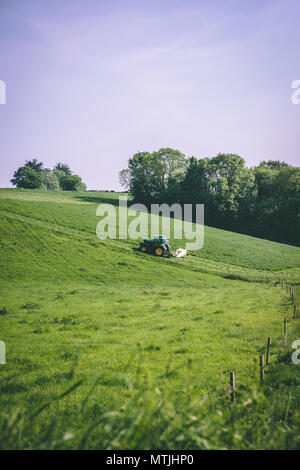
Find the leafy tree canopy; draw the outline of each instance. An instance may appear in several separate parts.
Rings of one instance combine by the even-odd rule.
[[[291,166],[282,161],[276,160],[271,160],[267,161],[261,161],[257,168],[263,168],[275,170],[279,170],[283,168],[284,168]]]
[[[180,151],[169,148],[163,148],[155,152],[138,152],[129,160],[127,169],[121,171],[119,175],[121,184],[133,195],[135,201],[143,203],[147,205],[166,202],[170,204],[177,202],[189,204],[205,204],[205,224],[284,242],[300,244],[300,169],[278,160],[263,161],[256,167],[250,169],[245,166],[245,160],[238,155],[221,153],[214,157],[197,159],[193,157],[187,159]]]
[[[43,179],[41,173],[35,170],[28,166],[22,166],[18,170],[14,172],[13,178],[11,180],[12,184],[14,184],[17,188],[36,189],[41,188],[43,184]]]
[[[43,181],[43,187],[48,190],[59,190],[60,188],[60,184],[58,176],[56,175],[54,171],[48,170],[44,170],[42,175]]]
[[[44,170],[43,166],[43,162],[38,162],[37,158],[32,160],[28,160],[26,161],[24,166],[28,167],[36,171],[36,172],[40,173]]]
[[[19,188],[24,188],[33,189],[42,188],[48,190],[72,190],[70,191],[86,190],[86,186],[78,175],[73,175],[68,165],[62,163],[58,163],[53,170],[48,169],[43,167],[43,163],[34,159],[25,162],[24,166],[20,167],[14,174],[11,180],[12,183]]]
[[[138,152],[129,160],[127,169],[123,170],[119,173],[119,178],[122,185],[129,189],[135,200],[148,204],[155,202],[161,201],[162,199],[167,200],[173,189],[183,178],[187,165],[187,161],[185,157],[180,151],[169,148],[162,148],[155,152],[151,153],[147,152]]]
[[[66,175],[71,175],[72,173],[71,169],[70,168],[67,164],[64,164],[59,162],[59,164],[58,162],[54,168],[54,170],[58,170],[63,172]]]
[[[77,191],[84,190],[87,188],[86,187],[82,181],[82,179],[77,175],[66,175],[61,178],[60,183],[61,189],[67,191]]]

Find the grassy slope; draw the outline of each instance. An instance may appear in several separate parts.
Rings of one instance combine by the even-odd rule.
[[[72,413],[95,379],[99,379],[90,410],[91,420],[118,404],[124,404],[130,395],[126,380],[134,381],[140,364],[149,369],[157,383],[167,374],[166,386],[179,396],[188,370],[197,393],[216,393],[211,406],[218,401],[218,393],[221,389],[220,375],[234,369],[240,386],[257,381],[257,356],[264,351],[267,336],[272,336],[275,354],[281,343],[283,316],[291,317],[291,305],[281,288],[265,280],[277,280],[283,277],[299,281],[300,249],[293,247],[206,227],[204,249],[182,259],[160,259],[132,250],[139,242],[116,240],[99,241],[95,234],[97,205],[101,202],[116,203],[117,193],[49,193],[36,191],[0,190],[1,255],[0,259],[1,295],[0,305],[6,305],[9,314],[0,316],[0,339],[5,341],[7,348],[7,366],[1,366],[0,400],[4,410],[38,404],[54,397],[65,390],[76,358],[76,376],[86,382],[60,405],[66,425],[74,420]],[[289,320],[289,332],[292,337],[295,324]],[[172,246],[182,246],[182,242],[173,241]],[[57,411],[54,405],[49,413],[55,415]]]

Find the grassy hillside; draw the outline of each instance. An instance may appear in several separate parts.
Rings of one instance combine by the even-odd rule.
[[[298,248],[206,227],[204,248],[181,259],[162,259],[136,251],[140,241],[120,240],[98,240],[95,232],[97,223],[96,208],[101,202],[117,204],[118,193],[71,193],[19,190],[0,190],[0,223],[1,235],[0,278],[0,340],[5,341],[7,349],[7,364],[0,366],[0,387],[1,411],[10,415],[18,410],[25,415],[22,429],[16,428],[22,435],[21,446],[33,447],[44,438],[49,442],[49,423],[55,418],[55,436],[73,429],[79,418],[83,401],[94,384],[93,392],[85,406],[85,423],[97,423],[107,412],[125,409],[137,393],[151,392],[159,394],[161,389],[183,410],[189,392],[200,401],[206,396],[210,397],[205,409],[212,413],[225,406],[229,370],[236,372],[238,387],[241,391],[258,383],[258,356],[265,351],[267,337],[272,336],[272,362],[282,351],[282,324],[284,316],[288,317],[288,342],[297,337],[298,320],[292,321],[292,304],[278,281],[299,282],[300,252]],[[50,406],[33,422],[28,419],[28,414],[45,402]],[[91,447],[109,446],[96,436],[85,444]],[[126,448],[137,443],[132,436],[114,445]],[[57,401],[57,397],[79,381],[83,382],[71,393]],[[140,447],[161,445],[158,434],[151,443],[140,442]],[[153,421],[158,428],[164,420],[157,411]],[[183,246],[183,242],[171,238],[172,248]],[[70,445],[78,446],[80,442],[76,436]],[[11,445],[2,440],[2,446]]]

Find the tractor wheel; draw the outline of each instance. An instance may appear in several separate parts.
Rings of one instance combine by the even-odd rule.
[[[162,247],[157,247],[155,250],[156,257],[157,256],[163,256],[165,252],[164,248]]]
[[[148,246],[144,244],[140,246],[140,250],[145,253],[146,252],[148,251]]]

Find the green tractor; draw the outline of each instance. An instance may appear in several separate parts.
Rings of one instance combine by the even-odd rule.
[[[168,256],[171,252],[170,253],[170,248],[169,241],[162,235],[158,235],[151,239],[144,239],[144,241],[140,243],[140,250],[145,253],[152,253],[156,255],[157,256],[163,256],[167,254]]]

